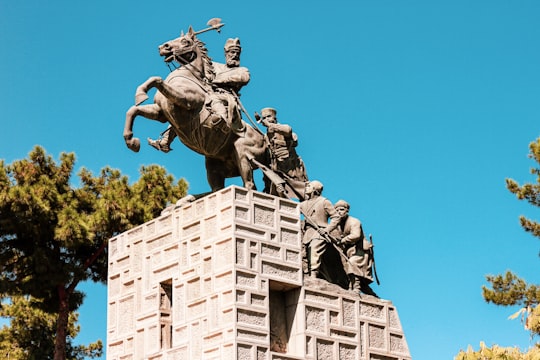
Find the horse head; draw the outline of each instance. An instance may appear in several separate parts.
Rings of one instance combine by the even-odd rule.
[[[202,73],[203,76],[210,81],[212,81],[215,75],[212,63],[204,43],[197,38],[195,33],[190,25],[188,32],[184,36],[183,32],[180,37],[170,40],[159,46],[159,52],[160,56],[164,57],[164,61],[168,63],[175,61],[183,65],[191,64]]]

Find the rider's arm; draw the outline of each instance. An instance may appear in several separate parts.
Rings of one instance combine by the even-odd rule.
[[[219,85],[234,85],[242,87],[246,85],[250,80],[250,74],[248,69],[244,67],[239,67],[235,68],[231,68],[230,70],[218,73],[213,81],[214,84]]]

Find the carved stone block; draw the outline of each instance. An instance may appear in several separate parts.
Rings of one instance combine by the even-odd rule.
[[[177,208],[172,208],[157,218],[109,240],[107,360],[186,359],[267,360],[304,360],[327,359],[360,360],[411,360],[396,308],[390,302],[370,297],[360,297],[355,293],[317,279],[304,278],[302,273],[300,213],[296,202],[232,186]]]

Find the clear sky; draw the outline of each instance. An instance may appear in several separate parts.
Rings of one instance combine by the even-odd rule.
[[[242,91],[242,102],[251,114],[270,105],[278,110],[278,121],[291,125],[299,137],[298,153],[304,158],[310,179],[319,179],[325,186],[323,195],[334,202],[343,198],[351,204],[351,215],[361,218],[366,232],[373,234],[381,285],[373,288],[397,307],[412,357],[416,360],[450,359],[470,344],[477,348],[481,342],[526,348],[532,344],[520,321],[506,319],[518,308],[501,308],[484,302],[480,293],[486,274],[499,274],[510,268],[530,282],[538,281],[539,242],[520,228],[518,220],[520,213],[538,219],[538,210],[518,200],[504,188],[507,176],[522,182],[534,181],[528,169],[535,164],[527,158],[528,144],[540,135],[540,3],[536,0],[447,0],[368,0],[240,2],[212,1],[0,1],[0,158],[8,163],[26,157],[35,145],[42,145],[56,160],[63,151],[77,154],[77,170],[84,166],[95,173],[108,164],[136,181],[141,164],[160,163],[177,178],[186,178],[193,194],[208,191],[203,158],[176,142],[172,153],[160,153],[145,144],[146,137],[156,137],[167,125],[137,118],[134,131],[144,142],[138,155],[125,148],[122,135],[125,112],[132,105],[136,87],[151,75],[166,76],[169,71],[157,52],[158,45],[177,36],[191,24],[196,30],[204,28],[208,19],[220,16],[225,24],[221,34],[211,32],[200,35],[214,60],[223,62],[223,44],[228,37],[240,37],[243,46],[242,64],[250,69],[252,80]],[[89,284],[81,313],[82,343],[106,338],[106,287]]]

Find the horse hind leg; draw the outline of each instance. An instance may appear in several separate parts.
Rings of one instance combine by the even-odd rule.
[[[207,173],[207,180],[212,192],[214,192],[223,189],[225,186],[225,178],[226,168],[223,162],[218,160],[205,157],[205,165]]]
[[[242,154],[236,154],[237,163],[239,172],[243,182],[244,187],[249,190],[257,190],[254,180],[253,173],[253,169],[249,160],[249,155],[246,153]]]

